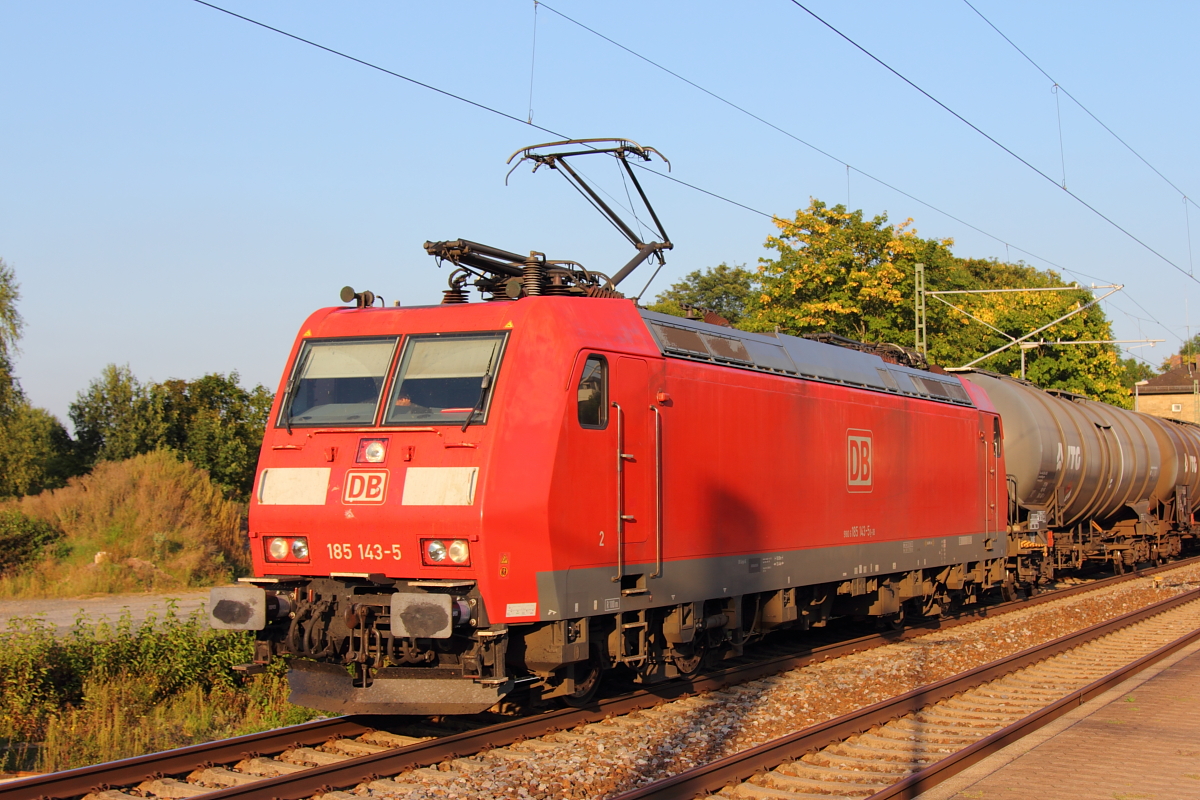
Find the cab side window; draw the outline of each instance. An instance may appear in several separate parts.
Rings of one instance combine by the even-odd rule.
[[[607,362],[603,356],[591,355],[586,360],[577,389],[577,414],[580,425],[585,428],[605,428],[607,423]]]

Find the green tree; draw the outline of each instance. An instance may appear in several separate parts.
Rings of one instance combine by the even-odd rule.
[[[210,374],[192,381],[172,379],[161,383],[140,383],[127,366],[108,365],[70,407],[81,456],[89,466],[101,461],[122,460],[157,450],[170,450],[209,472],[212,479],[232,496],[245,498],[250,490],[272,397],[271,391],[260,385],[248,391],[240,386],[238,373]]]
[[[73,443],[62,424],[47,411],[30,405],[13,371],[13,363],[25,324],[17,309],[20,293],[14,270],[0,258],[0,497],[21,496],[64,485],[67,479],[78,472]]]
[[[1131,391],[1136,383],[1156,377],[1159,373],[1148,364],[1133,357],[1119,359],[1119,365],[1121,369],[1121,385]]]
[[[18,344],[24,328],[24,322],[17,310],[17,302],[19,298],[19,287],[13,269],[0,258],[0,415],[7,413],[24,398],[13,372],[13,360],[18,350]]]
[[[208,471],[215,482],[237,496],[247,497],[252,486],[259,451],[273,397],[272,393],[261,384],[248,391],[240,386],[238,372],[232,372],[227,376],[214,373],[190,382],[171,380],[155,387],[153,392],[159,399],[167,426],[166,442],[189,460]]]
[[[704,271],[696,270],[658,295],[650,310],[684,317],[688,306],[715,312],[735,326],[747,315],[756,299],[757,289],[757,275],[742,265],[731,266],[723,263]]]
[[[868,342],[889,342],[911,347],[915,344],[915,264],[924,263],[927,291],[1063,287],[1062,278],[1054,272],[988,259],[963,259],[952,254],[953,240],[920,238],[910,219],[899,225],[890,225],[885,214],[869,219],[840,205],[830,207],[815,199],[790,220],[777,219],[778,234],[767,238],[766,247],[777,255],[760,260],[761,294],[740,326],[752,330],[778,330],[797,335],[826,331]],[[1073,291],[954,295],[946,299],[959,309],[930,297],[927,303],[927,329],[930,361],[947,366],[964,365],[1033,330],[1092,301],[1091,293],[1081,289]],[[1024,351],[1026,378],[1044,387],[1070,391],[1128,407],[1130,398],[1122,386],[1116,350],[1108,345],[1057,346],[1049,344]],[[1112,339],[1110,324],[1100,308],[1095,305],[1044,331],[1036,339],[1073,341]],[[1014,346],[981,362],[978,367],[1015,376],[1021,373],[1022,349]]]
[[[32,495],[47,489],[55,489],[66,485],[67,480],[81,472],[71,437],[60,421],[46,410],[21,401],[0,423],[0,497]]]
[[[911,307],[913,280],[912,264],[920,260],[918,251],[931,250],[926,266],[939,255],[949,256],[948,243],[919,241],[908,222],[898,227],[888,225],[886,214],[867,220],[860,211],[848,212],[842,204],[831,208],[814,199],[808,208],[797,212],[793,220],[776,219],[780,234],[768,237],[765,247],[776,252],[777,257],[760,259],[761,296],[746,326],[756,330],[779,330],[793,334],[828,332],[867,342],[890,342],[913,345],[912,312],[904,313],[906,298]]]
[[[167,446],[167,425],[160,398],[156,397],[149,387],[142,385],[132,373],[129,367],[110,364],[104,368],[99,378],[91,382],[86,392],[79,394],[68,410],[73,423],[80,456],[89,468],[99,461],[120,461]]]
[[[19,298],[19,284],[17,284],[14,270],[0,257],[0,348],[6,353],[15,348],[23,332],[24,322],[16,309],[16,305]]]

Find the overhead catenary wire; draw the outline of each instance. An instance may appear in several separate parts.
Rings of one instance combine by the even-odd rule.
[[[451,92],[297,35],[203,0],[192,0],[201,5],[264,29],[407,82],[486,112],[538,130],[560,139],[570,139],[568,135]],[[855,167],[798,138],[789,132],[720,97],[706,89],[564,15],[539,0],[539,4],[556,14],[663,70],[683,81],[832,159],[868,178],[975,231],[995,240],[1007,244],[1005,240],[990,233]],[[632,166],[710,197],[774,221],[780,221],[779,217],[668,174],[631,161]],[[1069,273],[1092,277],[1057,264],[1034,253],[1014,245],[1013,249]],[[1131,301],[1152,317],[1142,305],[1131,297]]]
[[[1061,110],[1058,92],[1059,88],[1056,83],[1052,88],[1052,93],[1054,94],[1056,107],[1056,115],[1058,130],[1058,134],[1060,149],[1060,158],[1062,170],[1062,188],[1066,189],[1067,185],[1065,161],[1065,149],[1063,137]]]
[[[500,110],[383,67],[235,12],[203,0],[192,0],[199,4],[302,43],[397,78],[455,100],[463,102],[476,108],[549,134],[563,140],[572,139],[568,135],[518,117]],[[633,163],[635,167],[646,170],[660,177],[694,190],[713,198],[770,219],[776,219],[776,216],[664,173]],[[548,8],[543,2],[539,4]]]
[[[776,124],[681,74],[539,0],[539,4],[548,11],[625,52],[787,137],[823,156],[844,166],[847,171],[847,190],[849,198],[850,171],[854,171],[866,178],[955,222],[1018,252],[1068,274],[1104,283],[1113,281],[1064,266],[1029,250],[1013,244],[1005,238],[996,235],[849,163]],[[671,176],[634,164],[667,179],[708,194],[708,192]],[[778,220],[776,216],[735,202],[739,207],[765,217]],[[1123,295],[1149,316],[1154,316],[1129,294]],[[1156,319],[1152,321],[1170,332],[1168,328]],[[729,202],[728,198],[719,198]]]
[[[537,15],[539,0],[533,0],[533,28],[531,54],[528,111],[527,123],[532,123],[533,115],[533,102],[536,59],[537,29]]]
[[[1185,203],[1197,204],[1189,196],[1090,110],[1085,106],[1055,79],[976,7],[968,0],[962,0],[966,5],[1011,46],[1060,91],[1070,99],[1082,110],[1138,159],[1183,197]]]
[[[561,133],[478,102],[469,99],[343,52],[235,12],[204,0],[192,0],[199,4],[294,40],[308,45],[383,73],[472,106],[487,112],[533,128],[563,139],[571,138]]]
[[[1193,281],[1200,283],[1200,280],[1121,225],[1065,186],[1061,185],[1053,178],[964,117],[888,64],[797,0],[790,0],[790,2],[908,85],[1042,178],[1058,187],[1084,207],[1151,253]]]
[[[1010,242],[963,219],[878,177],[819,147],[763,117],[716,93],[681,74],[663,65],[539,0],[541,6],[552,13],[639,59],[687,84],[718,101],[765,125],[821,155],[847,168],[847,184],[849,193],[849,172],[853,171],[872,181],[997,242],[1063,271],[1098,280],[1102,280],[1076,270],[1072,270]],[[767,217],[775,216],[742,205],[742,207]]]

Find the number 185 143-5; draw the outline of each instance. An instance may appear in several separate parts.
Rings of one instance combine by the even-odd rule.
[[[366,560],[382,560],[386,557],[390,557],[395,560],[401,560],[401,548],[397,543],[386,547],[378,543],[372,544],[327,543],[327,550],[330,559],[343,560],[353,559],[357,550],[357,557]]]

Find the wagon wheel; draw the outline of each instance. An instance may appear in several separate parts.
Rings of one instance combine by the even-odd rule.
[[[1004,580],[1001,587],[1003,599],[1008,602],[1014,601],[1019,598],[1015,581],[1010,576]]]
[[[578,708],[588,705],[594,697],[601,683],[602,675],[605,669],[605,665],[595,649],[591,647],[589,658],[585,661],[570,665],[575,681],[575,690],[562,698],[567,705]]]
[[[683,677],[693,677],[700,669],[708,648],[701,642],[692,642],[691,653],[686,655],[677,651],[672,656],[673,663]]]

